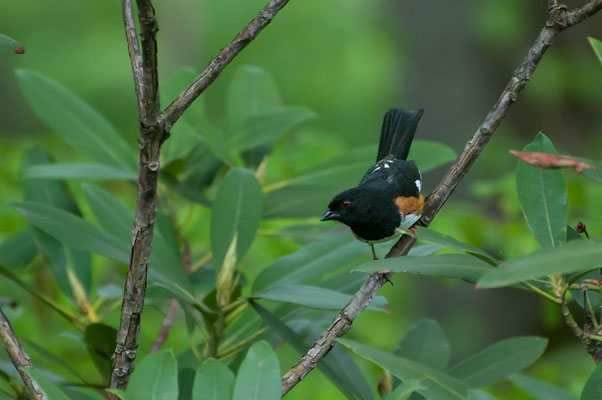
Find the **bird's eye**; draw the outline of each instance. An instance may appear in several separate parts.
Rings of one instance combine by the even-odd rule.
[[[342,207],[345,208],[351,207],[349,206],[351,205],[350,201],[345,201],[342,203]]]

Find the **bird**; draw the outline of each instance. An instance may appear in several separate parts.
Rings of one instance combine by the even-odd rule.
[[[399,232],[408,231],[415,235],[414,225],[422,215],[424,204],[424,198],[421,193],[422,183],[422,176],[415,162],[407,159],[418,123],[423,114],[423,109],[412,110],[397,108],[386,111],[383,119],[377,155],[375,164],[368,169],[357,186],[346,190],[336,195],[330,202],[320,221],[339,221],[350,228],[355,238],[370,245],[374,259],[378,259],[374,247],[374,243],[390,240]]]

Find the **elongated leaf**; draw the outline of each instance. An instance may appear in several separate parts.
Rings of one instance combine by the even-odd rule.
[[[314,283],[325,274],[343,266],[367,254],[369,250],[366,245],[355,240],[346,232],[333,231],[323,235],[314,242],[293,253],[279,259],[262,270],[255,280],[253,287],[253,292],[257,292],[272,286],[287,284],[305,284]]]
[[[23,267],[30,263],[37,253],[37,249],[33,239],[33,235],[30,228],[27,228],[6,238],[0,245],[0,264],[13,271]]]
[[[581,157],[572,157],[577,160],[593,166],[593,168],[588,168],[581,171],[582,175],[586,176],[599,182],[602,182],[602,162],[592,160],[587,158]]]
[[[39,293],[39,290],[38,290],[19,278],[16,274],[0,264],[0,274],[17,285],[36,298],[44,304],[59,313],[63,317],[70,322],[75,324],[77,321],[77,317],[68,310],[63,308],[60,304],[54,302],[54,301]]]
[[[480,278],[478,282],[479,287],[488,288],[507,286],[523,281],[542,277],[553,274],[565,274],[589,270],[602,265],[602,238],[585,240],[571,240],[559,248],[543,249],[501,264],[498,268],[492,270]]]
[[[269,72],[259,66],[246,65],[237,68],[229,82],[226,100],[226,104],[228,119],[231,123],[238,123],[251,116],[273,109],[282,105],[279,91],[276,82]]]
[[[231,370],[221,362],[215,359],[209,358],[203,362],[197,371],[195,376],[192,396],[192,400],[232,400],[233,389],[235,378]]]
[[[69,179],[92,180],[135,180],[136,176],[135,172],[105,164],[77,164],[44,164],[32,166],[23,170],[22,179]]]
[[[408,399],[411,394],[418,391],[428,389],[419,382],[421,381],[409,379],[401,383],[391,392],[384,397],[383,400],[404,400]]]
[[[177,367],[177,362],[171,350],[162,350],[147,356],[138,364],[133,372],[126,390],[126,394],[129,400],[178,400],[178,394]]]
[[[435,244],[445,247],[478,255],[491,262],[495,265],[498,261],[481,249],[468,243],[461,242],[451,237],[423,227],[417,227],[417,236],[418,240]]]
[[[576,400],[576,397],[562,389],[547,382],[520,374],[514,374],[509,377],[512,382],[520,388],[532,398],[538,400]]]
[[[602,363],[598,363],[598,364],[588,379],[582,391],[581,395],[580,400],[596,400],[602,398]]]
[[[265,211],[264,216],[269,218],[290,217],[306,217],[322,215],[330,199],[343,190],[357,185],[364,173],[372,166],[376,152],[376,146],[368,146],[351,150],[332,158],[313,167],[306,172],[290,180],[275,183],[266,187]],[[417,140],[413,142],[409,158],[415,160],[423,174],[456,158],[455,152],[445,145],[437,143]]]
[[[17,74],[21,89],[30,103],[37,116],[45,122],[73,148],[100,163],[109,163],[130,171],[136,171],[135,152],[124,140],[110,123],[106,119],[83,100],[56,82],[45,77],[40,74],[24,70],[18,70]]]
[[[341,310],[351,299],[353,296],[336,291],[315,286],[297,285],[284,285],[272,287],[260,292],[254,293],[250,298],[262,298],[275,301],[291,303],[300,305],[311,308],[330,310]],[[388,302],[384,296],[376,296],[368,307],[368,309],[380,311],[384,311]]]
[[[69,400],[69,397],[63,392],[61,388],[57,385],[50,379],[38,370],[30,368],[22,368],[37,384],[48,400]]]
[[[73,247],[82,249],[111,258],[124,263],[128,263],[129,259],[129,244],[120,240],[103,230],[91,224],[82,218],[63,210],[42,203],[32,202],[24,202],[11,206],[16,210],[28,218],[33,225],[66,244]]]
[[[512,373],[520,371],[535,362],[543,353],[547,344],[548,340],[540,337],[518,337],[505,340],[497,343],[461,362],[448,371],[449,374],[465,382],[473,388],[479,387],[499,380],[507,376]]]
[[[78,301],[84,301],[85,293],[90,291],[92,276],[90,255],[86,252],[66,246],[33,226],[32,236],[36,245],[42,254],[53,275],[62,291],[68,296],[75,296]],[[64,183],[45,179],[30,179],[21,181],[26,201],[45,203],[75,214],[79,215],[79,210],[69,191]],[[24,171],[42,164],[48,164],[52,162],[50,155],[44,150],[37,146],[32,146],[23,154],[20,171],[22,177]]]
[[[400,356],[439,370],[446,370],[449,361],[450,351],[450,345],[444,332],[440,326],[436,321],[429,319],[423,319],[414,324],[408,331],[402,339],[399,346],[394,353]]]
[[[588,37],[588,39],[593,50],[601,64],[602,64],[602,42],[592,37]]]
[[[75,377],[81,382],[85,383],[85,380],[80,373],[63,358],[55,355],[49,350],[25,338],[21,338],[22,341],[25,347],[29,350],[30,354],[35,351],[37,353],[47,361],[56,365],[67,371]]]
[[[25,48],[19,42],[12,38],[1,33],[0,34],[0,53],[9,52],[17,54],[22,54],[25,52]]]
[[[537,241],[542,248],[554,247],[566,242],[567,208],[567,202],[566,183],[562,171],[557,169],[543,169],[519,162],[516,169],[516,182],[518,195],[521,207],[526,220]],[[558,154],[553,144],[545,135],[539,133],[533,142],[525,147],[522,151],[529,152],[539,152],[553,154]]]
[[[418,392],[429,399],[429,393],[445,399],[465,399],[468,391],[468,386],[463,382],[453,377],[424,365],[418,363],[414,361],[397,356],[390,353],[361,343],[346,339],[339,339],[337,341],[360,356],[374,363],[387,370],[396,377],[402,380],[419,380],[427,389]]]
[[[231,151],[240,152],[254,148],[263,145],[272,145],[280,135],[292,127],[316,116],[314,112],[304,107],[298,106],[288,106],[266,111],[255,115],[250,116],[228,128],[224,133]]]
[[[87,326],[85,330],[84,337],[88,352],[92,360],[104,379],[104,383],[108,384],[111,372],[112,362],[112,358],[114,353],[117,336],[117,330],[110,326],[100,323],[94,323]]]
[[[170,138],[166,141],[162,147],[161,156],[165,165],[172,161],[181,159],[188,155],[195,146],[201,139],[205,133],[214,129],[208,121],[205,114],[204,96],[200,96],[194,101],[172,128]],[[160,85],[162,107],[165,108],[171,100],[175,98],[193,82],[198,75],[197,71],[192,67],[186,66],[175,71],[169,76],[168,80]]]
[[[353,269],[353,271],[373,272],[377,271],[388,270],[395,272],[408,272],[426,275],[431,275],[440,277],[464,279],[470,282],[476,282],[480,277],[494,269],[491,265],[474,256],[463,254],[445,254],[441,255],[428,257],[408,256],[369,261]]]
[[[495,397],[488,393],[480,390],[470,390],[468,396],[467,400],[496,400]]]
[[[262,195],[259,183],[251,171],[242,169],[231,169],[224,178],[216,195],[212,211],[211,224],[211,247],[214,259],[214,265],[219,269],[224,261],[226,253],[235,236],[237,237],[236,262],[240,261],[250,247],[256,233],[261,216],[262,204]]]
[[[281,398],[280,369],[278,359],[269,344],[264,341],[259,341],[252,345],[249,349],[239,369],[234,388],[233,400],[275,400]]]
[[[185,289],[190,289],[188,279],[185,274],[178,245],[172,236],[171,226],[167,218],[159,211],[157,215],[157,221],[153,238],[151,260],[151,275],[166,283],[171,282],[180,286]],[[132,221],[134,220],[134,212],[106,191],[91,185],[83,185],[84,192],[92,211],[103,229],[126,243],[131,240]]]

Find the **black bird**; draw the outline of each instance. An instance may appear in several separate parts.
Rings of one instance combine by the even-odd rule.
[[[422,214],[425,200],[420,192],[423,180],[415,162],[406,160],[419,120],[423,114],[423,110],[390,109],[384,116],[376,162],[364,175],[357,187],[346,190],[334,197],[330,202],[327,209],[320,221],[336,220],[348,225],[357,239],[370,244],[374,259],[377,259],[373,243],[391,239],[397,231],[404,229],[413,230],[413,226]]]

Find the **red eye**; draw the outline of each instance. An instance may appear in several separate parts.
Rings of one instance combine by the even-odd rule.
[[[345,201],[342,203],[342,207],[345,208],[351,207],[349,206],[351,205],[350,201]]]

